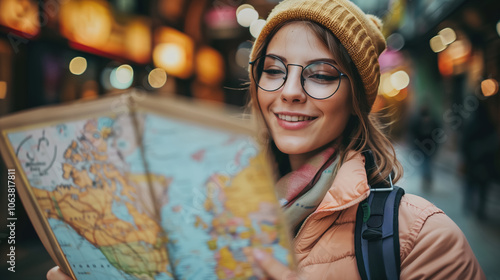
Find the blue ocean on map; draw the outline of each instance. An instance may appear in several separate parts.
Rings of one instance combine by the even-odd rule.
[[[99,249],[83,238],[68,225],[60,220],[52,219],[48,219],[50,225],[54,233],[58,238],[59,243],[68,260],[78,280],[111,279],[139,280],[138,278],[127,274],[113,267]],[[172,278],[164,278],[168,280]]]

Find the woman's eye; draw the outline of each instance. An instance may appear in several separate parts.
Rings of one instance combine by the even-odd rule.
[[[336,76],[328,74],[313,74],[309,76],[306,78],[315,82],[321,83],[325,83],[335,81],[338,79],[338,76]]]
[[[278,69],[266,69],[262,71],[264,72],[262,73],[264,73],[268,75],[283,75],[286,73],[282,70]]]

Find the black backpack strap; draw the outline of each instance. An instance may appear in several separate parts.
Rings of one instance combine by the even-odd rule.
[[[363,223],[364,224],[369,217],[369,213],[370,207],[369,209],[368,199],[360,203],[358,207],[356,218],[355,231],[355,252],[358,270],[362,280],[368,280],[367,272],[368,274],[370,269],[364,265],[369,263],[367,257],[368,257],[367,246],[361,246],[362,238],[361,236]],[[365,250],[365,252],[362,251]]]
[[[404,190],[398,187],[388,189],[383,187],[373,188],[369,197],[359,205],[356,218],[355,235],[355,250],[358,268],[361,278],[365,280],[392,279],[399,279],[400,271],[400,253],[398,223],[399,206],[401,198],[404,194]],[[365,157],[365,166],[368,171],[375,166],[372,154],[369,152]],[[379,191],[383,188],[385,191]]]
[[[399,279],[400,271],[400,253],[398,223],[399,203],[405,191],[401,188],[395,186],[393,191],[387,192],[371,192],[370,196],[360,204],[357,211],[355,231],[355,250],[357,263],[359,272],[362,279],[370,280],[383,279]]]

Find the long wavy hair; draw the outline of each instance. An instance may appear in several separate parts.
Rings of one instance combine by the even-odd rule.
[[[343,162],[347,161],[348,151],[354,151],[361,152],[367,150],[371,150],[374,156],[377,167],[377,169],[372,171],[367,175],[368,183],[374,185],[381,182],[390,183],[385,180],[391,173],[393,182],[397,181],[402,177],[403,169],[396,157],[395,151],[392,144],[382,130],[383,128],[376,115],[370,112],[370,107],[367,101],[365,90],[359,73],[347,51],[337,38],[333,35],[331,31],[314,22],[308,21],[299,21],[312,31],[331,52],[337,60],[339,66],[343,72],[348,75],[351,86],[353,112],[343,133],[341,143],[339,143],[340,161],[339,168]],[[249,69],[250,77],[250,83],[249,87],[250,97],[249,107],[253,112],[253,114],[266,130],[263,133],[264,137],[261,138],[268,147],[271,154],[276,160],[278,172],[283,175],[290,170],[290,166],[288,156],[280,151],[273,142],[267,129],[257,97],[257,87],[252,75],[252,66],[251,64]],[[268,44],[276,32],[291,21],[288,21],[276,27],[256,51],[255,57],[259,57],[265,54]]]

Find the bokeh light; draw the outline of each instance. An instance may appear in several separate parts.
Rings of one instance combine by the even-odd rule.
[[[38,1],[22,0],[0,0],[0,25],[6,26],[19,31],[23,33],[27,33],[22,37],[30,37],[39,34],[40,30],[40,23],[38,19],[39,13]]]
[[[405,88],[409,85],[410,81],[409,75],[404,71],[402,70],[400,71],[398,71],[392,74],[390,78],[391,85],[397,90],[401,90]]]
[[[125,36],[124,41],[124,46],[128,57],[129,57],[135,61],[142,62],[144,63],[149,61],[150,57],[151,48],[152,42],[151,37],[150,26],[144,22],[140,20],[135,20],[130,23],[126,28]]]
[[[430,46],[433,52],[438,53],[446,49],[446,45],[444,44],[442,39],[440,35],[438,35],[431,38],[430,42]]]
[[[243,9],[237,13],[237,21],[240,25],[244,27],[248,27],[251,26],[252,22],[258,19],[259,15],[257,11],[251,8],[246,8],[244,9]]]
[[[61,32],[66,37],[71,40],[87,46],[96,47],[103,47],[107,43],[112,32],[113,24],[113,16],[111,11],[110,4],[105,1],[64,1],[61,6],[60,15]]]
[[[382,74],[380,79],[381,83],[381,84],[380,88],[383,94],[387,93],[395,89],[390,81],[391,74],[389,73],[385,73],[383,74]]]
[[[391,98],[399,94],[399,90],[394,87],[392,83],[392,74],[390,73],[384,73],[383,75],[382,73],[380,80],[381,80],[381,84],[380,89],[381,94],[387,97]]]
[[[163,43],[158,45],[154,48],[153,55],[153,59],[156,65],[164,69],[169,73],[178,73],[182,72],[185,67],[187,62],[185,58],[186,56],[186,52],[181,45],[174,43]]]
[[[251,25],[250,26],[250,32],[253,37],[256,38],[258,37],[260,33],[266,22],[266,21],[262,19],[258,19],[258,20],[253,21]]]
[[[448,45],[454,42],[457,38],[456,34],[454,30],[448,27],[443,29],[438,33],[444,45]]]
[[[133,80],[133,70],[131,66],[125,64],[113,69],[111,72],[110,76],[110,80],[111,86],[117,89],[125,89],[129,88],[132,84]]]
[[[395,51],[399,51],[400,50],[404,47],[405,43],[405,39],[404,38],[401,34],[397,33],[394,33],[387,37],[387,44],[389,48]]]
[[[78,57],[73,58],[70,62],[69,67],[70,72],[75,75],[80,75],[84,73],[86,71],[87,67],[87,60],[83,57],[78,56]]]
[[[155,68],[149,73],[148,78],[148,82],[151,87],[156,89],[160,88],[164,86],[167,80],[167,74],[164,69],[159,68]]]
[[[133,68],[129,65],[125,64],[120,66],[119,66],[116,71],[116,76],[117,80],[121,83],[126,83],[130,82],[133,78]]]
[[[498,93],[499,87],[499,86],[498,82],[494,79],[488,79],[481,82],[481,90],[484,96],[492,96]]]
[[[254,9],[255,11],[255,9],[252,5],[248,4],[243,4],[239,6],[236,11],[236,14],[238,14],[241,10],[249,8],[250,9]]]
[[[224,78],[225,70],[224,59],[220,53],[216,50],[212,48],[207,46],[203,46],[198,50],[195,61],[197,79],[201,82],[207,85],[216,85],[220,83]]]

